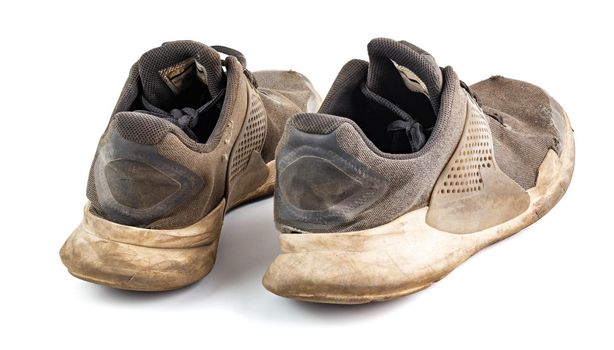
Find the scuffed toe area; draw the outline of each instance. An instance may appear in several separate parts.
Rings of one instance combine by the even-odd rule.
[[[268,162],[275,158],[275,150],[283,132],[287,120],[292,116],[299,113],[310,112],[315,112],[319,107],[321,103],[321,99],[308,79],[301,74],[293,71],[258,71],[253,73],[258,85],[258,90],[265,109],[267,113],[267,134],[264,146],[262,151],[263,161]]]
[[[542,89],[529,83],[499,76],[495,76],[471,86],[471,90],[476,93],[480,100],[485,113],[491,115],[490,126],[494,141],[494,150],[498,165],[504,172],[525,189],[535,186],[538,169],[550,148],[559,154],[564,142],[563,111],[559,104]]]
[[[302,112],[316,112],[321,102],[321,98],[314,88],[310,81],[303,75],[294,71],[280,71],[270,70],[268,71],[258,71],[253,73],[258,85],[261,89],[272,90],[284,96],[294,103]]]

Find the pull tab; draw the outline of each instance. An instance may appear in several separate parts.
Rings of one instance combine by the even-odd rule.
[[[403,66],[416,75],[420,81],[424,83],[434,114],[437,115],[439,111],[440,96],[443,84],[443,77],[441,71],[434,58],[430,54],[414,45],[404,42],[399,42],[391,39],[381,38],[371,40],[368,45],[368,51],[370,63],[367,80],[367,84],[373,91],[378,92],[385,90],[385,86],[387,82],[386,76],[395,75],[399,74],[397,66]]]
[[[217,45],[215,45],[210,47],[214,49],[220,53],[231,56],[234,56],[241,64],[244,68],[247,66],[246,59],[244,55],[239,51],[225,46]]]
[[[257,82],[255,78],[251,72],[246,68],[247,64],[245,56],[239,51],[225,46],[218,45],[210,46],[220,53],[231,56],[235,57],[243,67],[244,73],[256,89],[258,87]]]

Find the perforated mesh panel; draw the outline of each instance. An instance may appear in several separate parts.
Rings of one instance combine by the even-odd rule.
[[[260,152],[264,144],[266,138],[267,124],[266,113],[261,100],[256,91],[250,88],[250,103],[243,129],[239,136],[233,152],[230,168],[230,181],[243,171],[247,167],[251,154],[255,151]]]
[[[469,193],[483,190],[483,180],[480,174],[480,168],[487,168],[495,167],[493,156],[493,142],[488,121],[485,116],[479,109],[471,98],[468,98],[468,113],[465,127],[462,138],[452,161],[452,166],[446,170],[444,181],[439,190],[440,193],[444,194]]]
[[[137,112],[121,112],[115,115],[115,126],[120,135],[126,139],[141,144],[157,144],[173,127],[171,123],[159,117]]]

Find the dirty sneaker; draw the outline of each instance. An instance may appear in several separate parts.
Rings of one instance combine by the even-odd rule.
[[[476,252],[523,229],[547,213],[560,199],[570,183],[574,165],[574,138],[567,116],[559,104],[540,88],[528,83],[496,76],[469,87],[460,81],[451,67],[440,69],[430,54],[411,44],[385,39],[375,39],[368,44],[369,62],[354,59],[343,67],[318,113],[301,113],[289,121],[277,151],[277,178],[274,209],[276,225],[280,231],[281,252],[264,275],[264,286],[277,295],[310,301],[332,303],[361,303],[391,299],[419,291],[439,280]]]
[[[214,265],[223,217],[227,210],[247,201],[272,193],[275,179],[274,152],[287,118],[296,113],[317,110],[320,100],[309,81],[299,73],[288,71],[267,71],[250,73],[245,67],[245,58],[238,51],[222,47],[209,47],[193,41],[168,42],[144,54],[133,66],[106,130],[102,136],[90,170],[83,221],[74,231],[61,249],[60,255],[69,272],[80,279],[122,289],[149,291],[171,290],[190,284],[204,277]],[[219,52],[229,55],[223,61]]]

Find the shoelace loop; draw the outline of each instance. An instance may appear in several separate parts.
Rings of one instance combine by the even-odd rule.
[[[188,128],[193,128],[198,123],[198,119],[199,115],[195,109],[188,107],[180,109],[172,109],[169,113],[172,118],[166,118],[168,119],[178,126],[183,129]]]
[[[235,49],[224,46],[219,45],[215,45],[210,47],[217,51],[226,55],[233,56],[236,58],[243,67],[243,71],[250,81],[255,88],[259,87],[258,86],[257,82],[251,71],[247,70],[247,62],[245,56],[239,51]],[[222,64],[224,63],[222,60]]]
[[[409,142],[411,148],[411,152],[415,152],[419,150],[423,147],[426,142],[426,136],[422,126],[419,122],[415,121],[396,120],[388,125],[387,130],[388,132],[393,133],[403,132]]]
[[[189,137],[198,142],[200,141],[198,137],[194,132],[193,129],[198,123],[200,115],[219,103],[225,95],[225,89],[222,89],[209,101],[200,107],[196,109],[189,107],[171,109],[169,112],[157,107],[147,100],[145,96],[141,96],[143,107],[149,112],[174,124],[183,130]],[[254,87],[257,87],[257,83],[252,73],[246,69],[246,61],[245,57],[240,51],[223,46],[211,46],[215,50],[221,53],[235,57],[243,67],[244,73],[252,83]]]
[[[399,137],[401,135],[406,138],[409,143],[411,152],[416,152],[422,148],[426,142],[427,138],[423,126],[408,113],[387,99],[377,94],[369,89],[364,82],[361,86],[361,91],[364,96],[376,103],[392,112],[401,119],[393,121],[388,125],[387,130],[388,132],[393,134],[393,145],[398,144],[394,139]],[[404,151],[400,149],[393,149],[394,152]]]
[[[219,103],[225,95],[225,89],[222,89],[209,101],[197,109],[186,107],[180,109],[176,108],[172,109],[168,112],[162,109],[157,107],[147,100],[145,96],[141,96],[143,107],[149,112],[174,124],[180,128],[189,136],[197,142],[199,141],[198,137],[192,129],[198,124],[199,118],[200,115]]]

